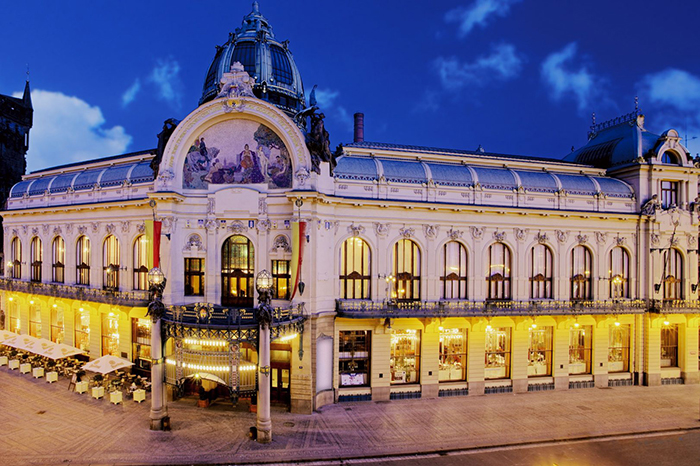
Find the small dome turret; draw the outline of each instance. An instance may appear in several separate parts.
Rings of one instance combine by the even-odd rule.
[[[216,46],[216,54],[205,79],[200,105],[214,99],[220,90],[220,81],[224,73],[229,71],[234,62],[240,62],[248,74],[254,79],[253,92],[259,98],[269,102],[292,116],[304,108],[304,93],[302,80],[286,41],[280,42],[276,39],[268,21],[259,11],[258,2],[253,2],[253,12],[244,17],[241,27],[229,34],[229,40],[222,46]]]

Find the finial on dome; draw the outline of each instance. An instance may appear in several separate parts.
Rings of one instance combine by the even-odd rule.
[[[253,13],[255,13],[259,14],[259,5],[257,1],[254,1],[252,5],[253,7]]]
[[[637,96],[635,96],[635,112],[638,112],[639,110],[639,97]]]

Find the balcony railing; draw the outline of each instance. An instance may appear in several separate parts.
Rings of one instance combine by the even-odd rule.
[[[700,300],[650,300],[649,312],[656,313],[676,314],[681,313],[700,313]]]
[[[17,292],[61,298],[102,303],[113,305],[120,305],[136,307],[147,307],[149,300],[149,295],[148,291],[123,291],[107,290],[77,285],[69,285],[57,283],[44,283],[30,282],[6,278],[0,278],[0,290],[13,292]]]
[[[386,301],[352,300],[336,300],[336,310],[340,316],[353,318],[374,317],[473,317],[499,315],[505,315],[512,316],[600,314],[641,314],[650,309],[650,301],[646,300],[627,300],[585,301],[567,301],[545,300],[518,301],[443,301],[398,302]]]

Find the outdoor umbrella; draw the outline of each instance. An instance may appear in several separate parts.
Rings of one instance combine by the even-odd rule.
[[[0,330],[0,343],[3,343],[4,341],[14,337],[18,336],[16,333],[10,332],[6,330]]]
[[[90,362],[83,366],[82,369],[102,374],[106,374],[114,371],[128,367],[133,365],[133,363],[127,360],[110,355],[105,355]]]
[[[189,376],[188,377],[202,380],[202,385],[205,390],[209,390],[215,388],[219,384],[226,385],[226,382],[222,379],[212,374],[202,372],[196,373]]]
[[[41,354],[51,359],[59,359],[85,353],[85,351],[79,349],[68,345],[54,343],[52,346],[42,352]]]
[[[38,353],[41,344],[41,340],[32,336],[28,335],[16,335],[10,338],[3,341],[2,344],[18,349],[31,352]]]

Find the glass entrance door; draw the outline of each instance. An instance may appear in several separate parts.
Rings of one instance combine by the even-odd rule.
[[[271,395],[270,393],[271,402],[281,404],[288,405],[290,402],[290,370],[289,365],[282,366],[280,365],[276,365],[271,368]]]

